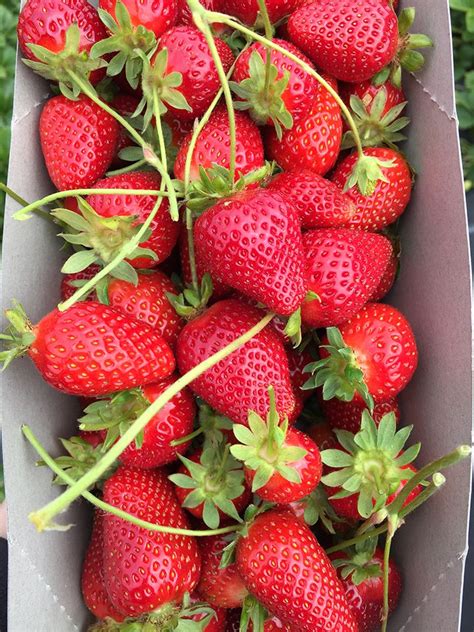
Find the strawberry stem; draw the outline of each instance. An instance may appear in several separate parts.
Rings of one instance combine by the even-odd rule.
[[[381,632],[386,632],[387,628],[389,612],[389,567],[391,546],[396,529],[396,527],[389,520],[387,536],[385,543],[383,561],[383,608]]]
[[[0,182],[0,191],[2,191],[9,197],[15,201],[22,206],[28,206],[30,202],[28,202],[4,183]],[[50,221],[54,221],[47,210],[40,208],[36,208],[34,212],[39,216]]]
[[[234,532],[240,528],[240,525],[234,525],[213,530],[189,530],[160,525],[142,520],[137,517],[122,510],[101,500],[89,491],[84,491],[81,495],[92,504],[99,508],[120,518],[147,530],[178,535],[201,537],[206,537],[214,535],[221,535]],[[70,486],[77,482],[63,470],[47,452],[34,434],[29,426],[23,424],[22,429],[23,434],[41,458],[43,463],[49,467],[57,476]]]
[[[108,177],[121,175],[132,172],[139,169],[147,164],[146,160],[142,159],[131,164],[115,170],[107,172]]]
[[[200,427],[193,432],[185,436],[178,439],[172,441],[170,444],[171,447],[177,447],[190,441],[201,435],[204,431],[203,427]]]
[[[253,327],[228,345],[199,364],[182,376],[158,397],[137,419],[96,465],[91,468],[86,474],[58,497],[39,510],[31,513],[29,517],[39,531],[43,530],[49,527],[53,518],[64,510],[96,481],[134,440],[152,418],[178,393],[206,371],[230,355],[248,342],[268,325],[274,317],[274,313],[268,313]]]
[[[259,9],[264,22],[265,36],[268,40],[271,40],[273,36],[273,28],[269,16],[265,0],[258,0]],[[270,86],[271,68],[271,50],[268,46],[266,49],[266,63],[265,84],[264,91],[265,97],[268,97],[269,90]]]
[[[163,132],[161,117],[160,106],[160,101],[156,87],[153,87],[153,108],[156,125],[156,132],[161,155],[161,159],[163,166],[164,171],[168,172],[168,168],[166,148]]]

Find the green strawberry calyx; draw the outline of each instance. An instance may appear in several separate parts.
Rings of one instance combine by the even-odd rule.
[[[409,31],[413,24],[415,19],[416,11],[414,7],[410,7],[401,11],[399,18],[399,41],[398,50],[394,60],[374,77],[373,82],[376,85],[381,85],[389,80],[397,87],[401,88],[402,78],[402,69],[412,73],[417,72],[422,69],[425,63],[424,55],[416,49],[433,47],[433,41],[427,36],[423,34],[411,34]]]
[[[80,49],[81,32],[77,24],[72,24],[66,31],[63,51],[53,52],[42,46],[35,44],[27,44],[37,61],[24,59],[24,63],[38,74],[50,81],[58,82],[61,93],[69,99],[76,99],[81,92],[80,88],[72,81],[69,72],[73,72],[85,82],[93,93],[96,93],[89,80],[91,73],[107,65],[103,59],[95,59],[86,51]]]
[[[245,598],[242,605],[242,609],[240,621],[239,632],[247,632],[251,624],[252,632],[263,632],[264,628],[265,622],[269,617],[269,614],[262,604],[253,596],[249,594]]]
[[[362,195],[369,196],[373,194],[379,181],[385,182],[389,182],[389,179],[382,169],[391,169],[395,164],[393,160],[381,160],[373,156],[369,156],[362,153],[358,158],[356,163],[345,184],[343,191],[345,193],[350,189],[357,186]]]
[[[308,526],[313,526],[320,522],[330,534],[335,534],[334,524],[345,522],[338,516],[329,502],[327,494],[323,486],[319,485],[309,495],[291,505],[296,508],[301,507],[304,512],[303,516],[304,520]]]
[[[109,37],[98,42],[91,48],[91,58],[96,60],[114,53],[116,54],[107,62],[107,75],[112,76],[118,76],[125,68],[125,75],[128,82],[134,90],[138,87],[143,68],[143,59],[140,53],[147,54],[156,47],[156,39],[154,34],[142,25],[134,25],[126,7],[120,0],[115,3],[115,20],[109,13],[102,9],[98,9],[99,15],[110,34]]]
[[[200,285],[198,287],[188,286],[184,288],[182,292],[178,295],[166,292],[167,298],[179,316],[189,320],[194,318],[204,311],[213,293],[213,286],[212,279],[209,273],[203,275]]]
[[[358,512],[365,519],[385,508],[389,497],[397,492],[402,482],[410,479],[415,472],[406,467],[415,460],[422,446],[418,442],[404,451],[403,448],[414,426],[407,426],[397,431],[395,413],[388,413],[382,418],[378,427],[368,411],[362,413],[361,430],[356,435],[344,430],[334,430],[342,449],[329,449],[321,452],[321,457],[324,464],[336,470],[322,477],[323,485],[341,490],[330,498],[339,499],[358,494]]]
[[[232,80],[229,84],[238,99],[234,103],[235,108],[239,110],[248,111],[253,120],[259,125],[267,125],[271,120],[277,135],[280,140],[283,134],[283,129],[291,129],[293,125],[293,117],[286,107],[283,97],[288,87],[290,74],[287,70],[279,79],[279,71],[275,65],[267,62],[257,51],[252,51],[249,60],[249,77],[238,83]]]
[[[323,386],[322,394],[325,401],[329,400],[335,397],[346,402],[351,402],[357,392],[372,412],[374,405],[373,398],[368,389],[363,372],[359,365],[354,351],[346,345],[339,329],[335,327],[328,327],[327,332],[328,344],[320,346],[328,352],[329,356],[305,366],[304,372],[312,375],[302,387],[303,390],[311,390]]]
[[[371,537],[362,542],[356,544],[352,551],[349,551],[348,554],[331,560],[332,565],[339,570],[341,577],[345,580],[350,579],[353,584],[357,586],[369,579],[382,578],[383,575],[381,563],[373,559],[376,552],[378,537]]]
[[[401,103],[391,108],[387,113],[383,114],[387,101],[387,89],[383,86],[368,106],[356,95],[351,95],[350,102],[354,120],[359,131],[360,139],[363,147],[378,147],[384,144],[396,150],[396,144],[406,139],[405,135],[399,132],[409,124],[409,118],[400,116],[408,102]],[[356,146],[352,131],[347,131],[344,136],[342,143],[342,149],[348,149]]]
[[[203,521],[211,529],[216,529],[220,523],[219,510],[238,522],[242,522],[233,502],[244,493],[244,473],[241,464],[230,454],[229,447],[224,440],[217,446],[206,447],[202,452],[199,463],[180,455],[179,458],[190,474],[175,473],[169,477],[172,482],[179,487],[190,490],[182,506],[191,509],[203,504]]]
[[[27,315],[22,305],[18,301],[13,301],[13,307],[5,311],[5,316],[10,324],[6,330],[0,336],[0,343],[3,348],[0,352],[0,362],[2,365],[2,370],[5,370],[14,359],[27,353],[29,349],[36,339],[34,328]]]
[[[292,483],[301,483],[301,477],[298,471],[292,465],[306,456],[307,451],[299,447],[287,445],[286,441],[288,430],[288,419],[286,418],[281,422],[276,406],[275,391],[271,386],[268,390],[270,403],[266,421],[261,418],[257,413],[250,411],[248,417],[248,427],[240,424],[235,424],[233,430],[236,437],[240,443],[232,446],[230,450],[232,455],[244,464],[247,469],[254,471],[254,477],[252,483],[252,491],[256,492],[268,483],[275,474],[280,474],[283,478]]]

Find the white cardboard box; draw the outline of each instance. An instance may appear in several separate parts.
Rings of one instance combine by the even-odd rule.
[[[471,360],[471,282],[465,206],[454,97],[448,0],[405,0],[402,5],[417,7],[416,31],[432,35],[436,47],[427,53],[427,67],[415,78],[404,78],[412,121],[407,148],[408,157],[419,175],[410,208],[402,220],[402,273],[390,300],[408,316],[416,334],[420,351],[420,363],[415,378],[401,398],[404,422],[415,424],[415,438],[424,442],[420,463],[433,459],[460,444],[471,443],[472,401]],[[63,519],[77,524],[69,533],[37,533],[27,518],[29,512],[43,505],[58,493],[48,470],[35,468],[36,455],[21,435],[20,425],[28,422],[52,454],[60,452],[56,436],[68,436],[76,430],[77,406],[74,399],[61,395],[44,384],[28,359],[16,362],[3,376],[2,410],[6,485],[9,507],[9,632],[80,632],[89,620],[80,595],[80,569],[88,532],[88,515],[83,502],[77,502]],[[405,585],[401,603],[388,628],[393,632],[457,632],[459,624],[464,561],[466,555],[471,469],[467,461],[447,473],[448,481],[443,491],[415,514],[395,539],[394,552],[403,570]],[[7,202],[3,255],[3,306],[8,306],[12,297],[20,299],[34,322],[57,304],[62,257],[53,227],[37,218],[21,223],[10,218],[17,205]],[[17,70],[9,185],[31,202],[52,191],[39,149],[38,118],[48,92],[47,85],[19,61]]]

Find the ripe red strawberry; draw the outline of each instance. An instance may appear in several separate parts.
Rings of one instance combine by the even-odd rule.
[[[417,366],[418,356],[416,343],[413,332],[407,320],[398,310],[391,306],[377,303],[369,303],[364,307],[349,321],[338,328],[329,328],[320,348],[321,361],[308,367],[314,374],[307,385],[310,387],[323,385],[323,398],[328,399],[335,397],[344,401],[353,401],[371,403],[371,397],[377,403],[393,398],[405,388],[411,379]],[[326,385],[328,380],[331,382],[329,390]]]
[[[192,278],[189,255],[189,246],[187,234],[187,231],[183,230],[179,241],[181,268],[182,276],[185,284],[189,286],[192,282]],[[211,275],[213,286],[213,299],[219,299],[224,297],[232,292],[232,289]],[[204,274],[209,273],[209,272],[203,264],[198,255],[195,251],[196,270],[199,284],[201,284]]]
[[[290,38],[319,68],[340,80],[355,83],[367,80],[373,77],[393,60],[398,50],[398,27],[396,15],[388,4],[379,0],[317,0],[300,8],[289,18],[288,29]]]
[[[28,65],[45,78],[72,86],[67,70],[72,70],[82,78],[96,84],[102,79],[105,73],[103,63],[91,60],[89,54],[93,45],[106,37],[106,31],[95,8],[86,0],[28,0],[24,5],[19,16],[17,30],[19,45]]]
[[[375,85],[372,81],[368,80],[360,83],[345,83],[340,84],[340,95],[348,107],[350,104],[350,100],[352,96],[358,97],[370,113],[372,109],[374,100],[380,92],[385,91],[386,95],[386,99],[385,106],[381,113],[382,117],[386,115],[391,109],[405,102],[406,98],[402,88],[396,86],[389,81],[381,85]]]
[[[287,346],[288,365],[289,363],[290,376],[296,396],[304,401],[312,395],[312,390],[302,390],[302,386],[306,383],[308,375],[304,372],[304,368],[310,363],[314,361],[314,359],[310,352],[306,349],[302,350],[292,348],[292,347]]]
[[[308,429],[307,433],[317,445],[320,451],[337,448],[339,444],[335,435],[332,430],[331,426],[325,422],[319,422],[314,424]]]
[[[270,183],[267,188],[278,193],[284,197],[288,204],[293,206],[298,211],[303,229],[316,228],[335,228],[346,225],[357,211],[352,199],[342,193],[339,188],[330,181],[307,169],[301,170],[285,171],[276,176]]]
[[[210,529],[215,529],[222,523],[227,523],[240,520],[239,516],[251,502],[251,493],[249,488],[245,483],[242,467],[230,454],[224,439],[219,444],[207,446],[204,450],[199,450],[188,457],[181,457],[182,464],[177,473],[170,476],[170,480],[175,484],[176,495],[182,507],[187,509],[193,516],[203,520]]]
[[[192,433],[196,411],[194,399],[188,389],[183,389],[168,402],[150,421],[138,438],[122,452],[118,460],[125,465],[145,469],[160,467],[176,461],[179,455],[185,453],[190,445],[189,441],[176,446],[171,445],[173,441],[180,440]],[[82,429],[101,429],[104,433],[105,447],[112,445],[146,409],[153,402],[169,387],[175,382],[176,378],[172,376],[159,382],[115,394],[110,398],[102,399],[89,405],[85,410],[85,414],[80,420]]]
[[[121,0],[129,14],[132,26],[135,30],[139,25],[152,32],[158,38],[162,35],[177,22],[178,14],[178,9],[176,0],[145,0],[138,3],[133,0]],[[109,13],[116,22],[116,10],[117,0],[99,0],[99,7]]]
[[[135,616],[154,610],[167,603],[181,600],[187,592],[191,593],[198,583],[200,571],[200,557],[197,543],[192,537],[154,532],[138,527],[111,514],[107,514],[104,519],[104,573],[106,589],[115,608],[127,616]],[[168,480],[165,473],[159,470],[144,470],[122,467],[104,484],[104,501],[143,520],[167,526],[185,529],[189,528],[187,520],[178,503],[171,484]]]
[[[386,180],[378,180],[370,195],[364,196],[357,186],[350,187],[346,194],[356,203],[357,211],[348,224],[351,227],[375,231],[380,230],[395,221],[405,210],[410,199],[412,186],[412,176],[408,165],[404,158],[397,152],[388,148],[366,148],[363,153],[367,156],[372,156],[387,163],[392,162],[392,166],[382,166],[381,170]],[[343,190],[358,160],[358,156],[355,151],[339,163],[331,176],[331,180]]]
[[[325,229],[308,231],[303,238],[306,258],[308,289],[316,294],[319,298],[305,301],[302,306],[302,320],[308,327],[317,328],[339,325],[345,322],[355,315],[369,299],[381,281],[392,254],[392,247],[390,241],[382,235],[340,228],[341,229]]]
[[[292,420],[295,407],[295,399],[289,374],[287,357],[281,337],[272,328],[266,328],[230,356],[205,372],[191,384],[191,389],[220,413],[227,416],[236,423],[247,424],[248,410],[252,410],[264,417],[268,411],[268,387],[273,386],[276,393],[278,413]],[[235,300],[226,300],[215,304],[200,316],[186,325],[180,334],[177,345],[177,359],[180,372],[184,373],[233,341],[259,322],[262,315],[260,311]]]
[[[178,24],[182,24],[187,26],[194,25],[191,11],[187,2],[187,0],[177,0],[178,8]],[[199,3],[208,10],[217,12],[221,11],[222,0],[203,0]],[[214,29],[214,23],[213,26]]]
[[[339,154],[342,135],[342,121],[340,108],[335,100],[322,85],[318,84],[315,99],[311,108],[295,123],[291,129],[284,132],[280,141],[275,130],[268,130],[265,136],[265,143],[268,157],[274,160],[285,170],[306,169],[320,175],[326,174],[334,165]],[[325,77],[335,87],[335,82]]]
[[[75,283],[91,280],[100,270],[100,266],[94,264],[81,271],[73,274],[64,274],[61,281],[60,292],[61,300],[65,301],[71,297],[77,291],[79,286]],[[92,293],[82,300],[95,300],[95,295]]]
[[[244,463],[244,472],[247,483],[263,500],[280,504],[287,504],[303,498],[316,488],[321,478],[322,470],[321,457],[317,446],[309,436],[293,428],[288,428],[288,420],[281,421],[275,406],[275,394],[273,389],[269,388],[270,407],[266,421],[252,411],[249,412],[248,426],[234,425],[234,434],[239,442],[230,448],[231,454]]]
[[[199,217],[194,228],[196,252],[205,269],[210,270],[211,276],[262,303],[279,314],[289,315],[298,309],[306,294],[302,243],[299,221],[296,211],[284,201],[281,196],[261,189],[240,192],[215,204]]]
[[[221,11],[236,17],[242,22],[250,26],[254,25],[257,19],[259,11],[258,0],[239,0],[239,3],[234,0],[221,0]],[[266,6],[271,22],[276,23],[292,13],[299,5],[300,0],[266,0]]]
[[[117,234],[110,247],[109,231],[105,231],[104,239],[100,240],[101,234],[99,232],[99,245],[95,248],[98,253],[102,249],[107,255],[110,250],[116,251],[121,236],[122,240],[128,238],[126,227],[132,228],[145,221],[155,205],[157,200],[154,195],[140,196],[131,194],[127,195],[94,194],[87,197],[87,201],[98,215],[104,218],[125,218],[116,229]],[[179,222],[175,222],[171,219],[167,198],[162,198],[161,205],[150,226],[151,234],[148,239],[139,245],[143,248],[148,248],[156,254],[156,260],[145,256],[134,258],[130,262],[135,268],[150,268],[163,261],[168,257],[176,244],[180,229]],[[160,190],[161,178],[156,172],[134,172],[105,178],[97,182],[93,188],[105,188]],[[135,221],[129,224],[132,217],[136,217]],[[90,229],[94,231],[94,225]]]
[[[364,551],[360,545],[351,557],[344,551],[330,555],[331,562],[336,566],[338,575],[341,580],[345,590],[347,599],[358,624],[358,632],[375,632],[380,629],[383,612],[383,596],[384,592],[383,571],[383,550],[379,548]],[[393,612],[398,604],[402,588],[402,577],[394,561],[390,558],[389,565],[388,592],[389,596],[389,612]]]
[[[200,580],[196,590],[200,597],[213,606],[221,608],[236,608],[240,607],[248,592],[237,570],[235,563],[232,563],[225,568],[220,568],[223,550],[229,543],[223,536],[211,536],[201,543],[200,549],[201,553],[202,568]]]
[[[156,78],[156,84],[158,89],[167,76],[173,73],[179,73],[181,77],[181,84],[176,88],[186,99],[189,109],[177,108],[171,104],[165,103],[174,118],[184,120],[193,120],[203,115],[210,105],[221,86],[217,70],[204,35],[195,26],[178,26],[166,32],[161,39],[157,53],[151,60],[152,64],[162,50],[167,49],[167,61],[165,74]],[[234,62],[234,56],[229,46],[222,40],[216,38],[215,43],[226,74]],[[166,101],[166,96],[164,92],[162,98]]]
[[[273,509],[258,516],[250,526],[247,535],[238,539],[236,555],[237,567],[248,589],[269,612],[278,617],[281,621],[305,632],[355,632],[357,627],[347,602],[342,586],[324,550],[308,527],[294,515],[291,510]]]
[[[337,399],[333,399],[326,401],[321,398],[320,403],[325,417],[332,428],[346,430],[355,434],[360,430],[362,413],[366,410],[366,406],[364,402],[355,401],[349,402],[344,402]],[[375,404],[372,416],[377,426],[385,414],[390,413],[394,413],[397,425],[400,420],[400,411],[397,400],[395,398]]]
[[[138,273],[138,286],[135,286],[129,282],[113,278],[108,285],[107,293],[110,306],[142,322],[146,322],[159,332],[163,339],[174,349],[178,335],[182,328],[183,322],[167,298],[167,294],[177,295],[177,291],[171,280],[160,270],[155,270],[149,273]]]
[[[47,170],[54,185],[60,190],[64,190],[89,187],[105,174],[111,163],[115,154],[119,136],[119,125],[114,118],[84,95],[75,102],[61,95],[52,98],[47,102],[41,114],[39,126],[40,139]]]
[[[215,163],[228,169],[230,165],[230,136],[227,111],[225,105],[217,107],[198,137],[191,163],[191,180],[198,180],[200,176],[200,167],[210,169]],[[264,153],[262,139],[258,128],[245,113],[236,112],[236,180],[240,176],[260,168],[264,165]],[[179,151],[174,168],[175,175],[179,180],[184,180],[186,158],[192,135],[190,133],[183,143]]]
[[[397,278],[399,267],[399,249],[394,248],[392,256],[381,280],[375,291],[370,298],[370,301],[374,302],[378,302],[385,298],[392,288]]]
[[[63,313],[56,309],[49,313],[36,326],[30,323],[22,307],[18,304],[5,313],[12,324],[3,343],[6,349],[0,353],[0,359],[6,367],[16,356],[28,353],[45,380],[52,386],[66,393],[87,397],[94,397],[125,389],[132,388],[162,379],[170,375],[175,367],[174,357],[168,345],[154,329],[147,324],[131,319],[107,306],[92,301],[77,303]]]
[[[103,525],[104,515],[101,511],[95,510],[92,532],[84,560],[82,570],[81,584],[83,600],[85,604],[90,611],[96,618],[101,619],[110,618],[117,622],[123,621],[124,616],[115,609],[110,600],[105,587],[103,558],[104,554],[104,542]]]
[[[256,42],[242,52],[237,59],[233,75],[234,82],[232,86],[240,100],[236,102],[236,107],[241,110],[247,110],[258,125],[274,125],[277,131],[281,134],[281,127],[289,128],[310,109],[317,95],[318,81],[293,61],[278,51],[271,50],[271,62],[274,67],[270,88],[266,83],[266,62],[267,50],[262,43]],[[311,61],[289,42],[279,39],[271,40],[285,49],[313,68]]]
[[[121,93],[116,95],[111,103],[112,108],[125,118],[130,117],[136,110],[139,104],[139,99],[135,96],[125,93]],[[129,136],[125,128],[120,127],[118,143],[117,142],[116,154],[112,165],[117,166],[123,165],[123,161],[120,159],[119,154],[123,149],[134,145],[133,141]]]

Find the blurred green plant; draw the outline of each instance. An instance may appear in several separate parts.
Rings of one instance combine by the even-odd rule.
[[[462,135],[461,140],[466,186],[466,190],[474,188],[474,0],[450,0],[452,17],[452,24],[455,68],[456,96],[459,122]]]

